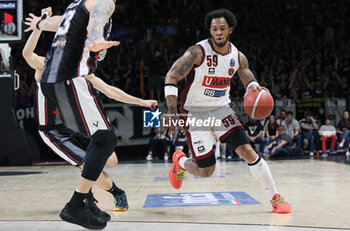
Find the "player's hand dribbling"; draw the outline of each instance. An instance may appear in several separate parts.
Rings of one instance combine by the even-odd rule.
[[[117,46],[121,43],[118,41],[107,41],[103,38],[101,38],[95,41],[90,45],[86,48],[84,52],[92,51],[93,52],[98,52],[102,50],[108,49],[114,46]]]
[[[251,91],[255,91],[257,90],[259,91],[264,90],[268,92],[270,92],[267,88],[262,86],[253,85],[251,86],[247,89],[246,90],[246,91],[243,98],[245,98],[246,94]]]

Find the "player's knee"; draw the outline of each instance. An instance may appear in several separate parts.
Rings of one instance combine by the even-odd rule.
[[[112,154],[108,159],[106,163],[106,167],[111,168],[115,167],[118,163],[118,160],[116,154],[113,152]]]
[[[91,137],[94,142],[97,146],[103,147],[106,151],[106,153],[102,153],[105,155],[109,157],[114,150],[117,144],[117,137],[114,132],[114,129],[111,128],[107,130],[99,130],[92,135]]]
[[[215,165],[205,168],[200,168],[199,171],[199,176],[204,178],[212,176],[213,173],[215,169]]]

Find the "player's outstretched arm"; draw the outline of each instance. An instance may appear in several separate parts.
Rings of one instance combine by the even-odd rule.
[[[87,28],[88,34],[89,45],[85,52],[89,50],[95,52],[105,49],[107,49],[113,46],[118,46],[120,42],[114,41],[105,41],[103,34],[105,25],[108,21],[110,17],[113,13],[115,9],[115,2],[112,0],[97,0],[93,3],[92,1],[86,3],[87,8],[90,10],[90,14],[89,23]]]
[[[24,58],[29,65],[31,67],[37,71],[41,72],[44,66],[44,62],[45,58],[34,53],[34,51],[36,47],[41,34],[41,30],[36,29],[35,27],[34,29],[27,41],[23,49],[22,54]],[[52,14],[51,6],[47,8],[43,9],[42,8],[41,13],[42,13],[40,18],[42,18],[44,14],[46,18],[50,18]]]
[[[195,45],[188,48],[184,54],[178,59],[174,63],[171,68],[168,72],[165,78],[165,96],[168,109],[168,115],[177,115],[177,102],[178,94],[177,83],[188,75],[191,70],[197,65],[200,65],[203,59],[203,54],[202,50],[199,46]],[[167,128],[169,133],[170,134],[175,132],[175,126],[170,126],[172,127]],[[173,118],[176,119],[176,116]]]
[[[36,16],[32,13],[29,14],[29,17],[26,18],[24,23],[29,27],[24,31],[26,32],[37,30],[38,28],[43,31],[45,31],[56,32],[60,23],[62,16],[55,16],[51,17],[52,13],[52,11],[51,7],[47,7],[49,8],[42,9],[42,15],[46,12],[47,14],[47,18],[43,20],[41,15],[40,17]]]
[[[158,103],[156,100],[144,100],[130,95],[126,93],[120,89],[116,87],[109,85],[99,78],[93,74],[89,74],[91,75],[86,75],[85,78],[89,80],[97,90],[101,92],[107,96],[107,97],[117,101],[125,103],[138,105],[144,107],[150,108],[151,109],[155,109]]]
[[[28,39],[23,49],[22,54],[24,58],[29,65],[31,67],[37,71],[42,71],[42,70],[44,66],[44,62],[45,58],[34,53],[34,50],[40,37],[41,33],[41,31],[39,30],[34,30]]]

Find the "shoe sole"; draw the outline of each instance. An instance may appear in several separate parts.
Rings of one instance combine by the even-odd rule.
[[[273,207],[273,213],[282,214],[291,213],[291,209],[292,209],[290,205],[287,209],[286,207],[285,210],[281,209],[276,209],[278,208]]]
[[[273,213],[282,214],[287,214],[292,212],[290,211],[273,211]]]
[[[113,208],[113,211],[116,212],[125,212],[129,209],[125,208]]]
[[[96,230],[102,229],[106,227],[107,223],[103,226],[88,225],[80,223],[76,221],[71,217],[65,216],[61,213],[60,214],[60,218],[64,221],[74,224],[84,227],[84,228]]]

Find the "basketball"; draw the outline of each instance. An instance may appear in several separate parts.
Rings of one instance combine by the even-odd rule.
[[[273,99],[271,95],[268,91],[264,90],[258,91],[260,90],[255,90],[257,91],[250,91],[245,95],[244,100],[244,109],[245,111],[248,115],[249,116],[254,119],[263,119],[270,115],[274,107],[274,103]]]

